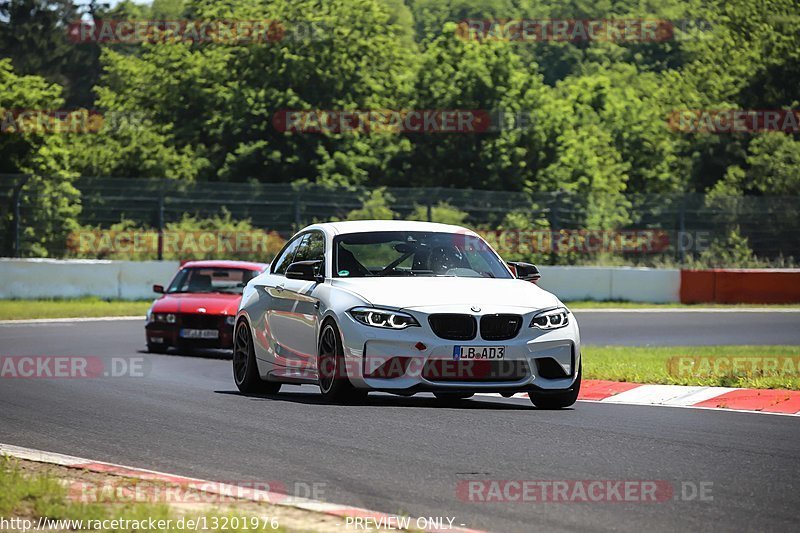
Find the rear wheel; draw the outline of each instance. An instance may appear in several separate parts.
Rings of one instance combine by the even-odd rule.
[[[545,394],[529,393],[530,400],[537,408],[545,410],[552,410],[565,408],[573,405],[577,400],[580,390],[582,378],[582,364],[576,379],[571,389],[567,392],[554,394]]]
[[[234,340],[233,355],[233,370],[234,380],[239,390],[244,393],[278,394],[281,384],[262,380],[259,374],[255,359],[253,341],[248,324],[243,319],[237,326]]]
[[[352,402],[365,399],[367,393],[355,388],[348,379],[344,361],[343,349],[340,336],[337,328],[333,322],[327,322],[324,327],[320,336],[317,363],[320,389],[325,400],[332,402]]]

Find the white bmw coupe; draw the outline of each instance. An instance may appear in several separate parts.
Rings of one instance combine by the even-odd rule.
[[[406,395],[428,391],[442,399],[465,399],[476,393],[498,393],[507,396],[526,391],[535,406],[547,409],[568,407],[576,401],[581,383],[580,335],[574,316],[557,297],[533,284],[540,276],[535,266],[525,263],[505,263],[479,235],[462,227],[432,223],[397,221],[354,221],[310,225],[295,235],[278,254],[267,271],[251,280],[245,288],[235,323],[233,365],[234,381],[241,392],[276,394],[283,383],[318,384],[325,399],[345,402],[362,397],[370,390]]]

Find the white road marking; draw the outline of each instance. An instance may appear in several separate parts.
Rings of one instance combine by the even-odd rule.
[[[662,385],[645,385],[623,392],[602,400],[603,403],[639,404],[646,405],[673,405],[690,406],[738,389],[734,388],[694,386]]]

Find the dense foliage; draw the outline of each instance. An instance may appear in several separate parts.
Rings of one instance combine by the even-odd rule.
[[[69,175],[163,177],[177,180],[312,183],[335,186],[436,186],[529,192],[562,191],[581,214],[580,227],[613,228],[629,224],[635,216],[627,197],[642,193],[711,193],[710,198],[749,195],[800,195],[800,141],[794,133],[712,133],[677,131],[667,126],[670,113],[684,109],[797,109],[800,99],[800,7],[798,0],[601,0],[155,0],[150,6],[124,1],[110,8],[91,2],[87,8],[65,0],[11,0],[0,5],[0,58],[0,109],[88,107],[118,118],[97,134],[0,134],[0,173],[26,173],[61,177],[55,192],[62,200],[69,192]],[[280,20],[286,31],[283,39],[255,44],[167,42],[138,44],[75,44],[67,39],[66,26],[80,16],[97,21],[131,19]],[[490,110],[496,127],[480,133],[291,133],[276,127],[274,118],[282,110],[409,110]],[[469,19],[655,19],[673,21],[674,34],[656,42],[575,41],[513,42],[464,38],[462,20]],[[523,213],[511,213],[516,225],[528,225]]]

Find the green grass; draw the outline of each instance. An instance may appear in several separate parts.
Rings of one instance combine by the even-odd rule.
[[[13,458],[3,457],[0,460],[0,487],[4,487],[0,494],[0,516],[37,517],[43,516],[53,519],[100,520],[112,517],[109,506],[98,503],[85,504],[70,500],[67,493],[68,489],[55,478],[45,474],[25,474]],[[141,519],[151,516],[158,518],[169,518],[169,507],[165,505],[135,504],[120,504],[113,507],[113,518]]]
[[[686,309],[699,308],[721,308],[725,309],[746,308],[774,308],[778,309],[787,308],[791,308],[800,309],[800,304],[723,304],[713,303],[693,304],[671,303],[650,303],[623,301],[598,301],[582,300],[580,301],[565,301],[564,303],[571,309],[592,309],[597,308],[601,309],[610,308],[635,309],[646,308],[682,308]]]
[[[95,298],[82,298],[80,299],[28,300],[0,300],[0,320],[51,318],[98,317],[113,316],[144,316],[152,301],[108,301]]]
[[[176,522],[180,517],[189,515],[178,514],[166,504],[135,503],[83,503],[69,497],[68,487],[57,478],[47,473],[37,472],[25,472],[16,459],[0,455],[0,516],[9,519],[13,517],[25,518],[33,521],[34,528],[40,516],[53,520],[128,520],[145,521],[151,518],[155,520],[171,520],[171,527],[160,531],[185,533],[186,529],[179,529]],[[250,528],[245,525],[239,529],[227,528],[225,532],[247,531],[253,533],[258,533],[263,531],[280,532],[283,528],[275,529]],[[230,517],[244,515],[231,515],[229,510],[207,514],[207,524],[212,524],[211,516]],[[107,529],[103,531],[133,532],[133,529]],[[203,516],[193,512],[190,517]],[[218,531],[210,528],[206,531]]]
[[[583,345],[582,351],[584,378],[591,379],[657,384],[669,384],[800,390],[800,346],[691,346],[657,347],[589,346]],[[777,357],[793,358],[790,362],[782,361],[776,370],[761,368],[765,360],[759,359],[754,368],[746,359],[739,359],[743,366],[739,371],[731,371],[730,364],[715,370],[714,365],[717,360],[708,358],[771,358]]]

